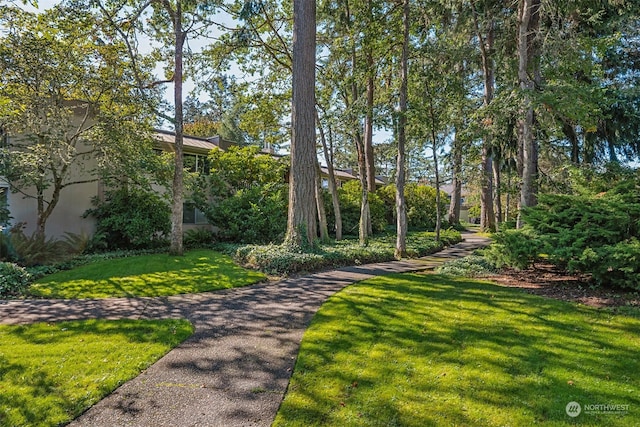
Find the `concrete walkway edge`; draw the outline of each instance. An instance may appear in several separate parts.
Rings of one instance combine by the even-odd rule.
[[[156,427],[171,426],[270,426],[286,391],[304,331],[317,310],[327,298],[348,285],[373,277],[386,274],[427,270],[451,259],[469,255],[473,250],[487,245],[489,240],[470,233],[463,233],[464,241],[424,258],[348,267],[280,281],[209,293],[156,298],[114,298],[97,300],[13,300],[0,302],[0,324],[14,324],[99,318],[118,319],[186,318],[194,324],[196,331],[188,340],[172,350],[139,376],[124,384],[72,422],[70,426],[152,426]]]

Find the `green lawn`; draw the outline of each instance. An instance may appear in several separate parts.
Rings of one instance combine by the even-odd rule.
[[[556,426],[625,426],[640,425],[640,316],[630,317],[531,295],[485,282],[467,279],[454,279],[432,274],[408,274],[375,278],[347,288],[334,296],[322,306],[305,335],[289,389],[275,421],[275,426],[527,426],[535,425]],[[588,413],[609,404],[622,405],[623,414]],[[582,412],[575,418],[567,416],[566,407],[571,401],[581,404]]]
[[[257,272],[244,269],[234,264],[230,257],[210,250],[194,250],[186,253],[181,257],[158,254],[129,257],[120,259],[100,261],[73,269],[52,274],[39,279],[30,287],[29,292],[33,296],[49,298],[87,298],[160,296],[211,291],[248,285],[264,280],[266,276]]]
[[[187,320],[136,321],[132,320],[107,321],[92,320],[18,326],[0,325],[0,426],[55,426],[67,423],[126,381],[134,377],[188,337],[194,330]]]

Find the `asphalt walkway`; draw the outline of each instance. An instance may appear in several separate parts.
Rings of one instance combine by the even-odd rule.
[[[17,324],[98,318],[117,319],[187,318],[194,324],[196,331],[192,336],[134,379],[124,384],[71,423],[70,426],[114,427],[125,426],[183,427],[192,426],[270,426],[285,393],[293,368],[302,336],[312,317],[326,299],[347,285],[379,275],[431,269],[449,259],[465,256],[474,250],[487,244],[489,240],[470,233],[465,233],[463,242],[424,258],[350,267],[280,281],[215,292],[157,298],[115,298],[95,300],[14,300],[0,302],[0,324]]]

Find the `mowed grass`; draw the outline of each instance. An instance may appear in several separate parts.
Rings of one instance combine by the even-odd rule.
[[[569,426],[640,426],[640,319],[535,296],[476,280],[448,278],[433,274],[406,274],[375,278],[344,289],[321,307],[304,336],[294,373],[274,426]],[[592,405],[627,405],[620,414],[587,412]],[[574,418],[567,415],[566,408],[569,401],[582,404],[582,413]]]
[[[41,278],[31,285],[29,292],[32,296],[48,298],[94,298],[117,297],[146,297],[205,292],[248,285],[262,281],[266,276],[261,273],[245,269],[236,265],[230,257],[210,250],[197,250],[184,253],[183,257],[156,254],[101,261],[79,267],[71,270],[58,272]]]
[[[126,381],[134,377],[188,337],[194,330],[187,320],[163,320],[147,321],[121,320],[113,321],[91,320],[50,324],[41,323],[23,326],[0,325],[0,426],[55,426],[67,423]]]

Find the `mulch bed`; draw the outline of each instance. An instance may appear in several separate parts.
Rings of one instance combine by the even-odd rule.
[[[632,290],[604,289],[596,287],[589,280],[589,276],[572,275],[557,269],[551,265],[537,264],[536,266],[525,270],[503,269],[498,275],[489,278],[503,286],[519,288],[528,293],[566,301],[576,302],[598,308],[628,306],[640,307],[640,292]]]

